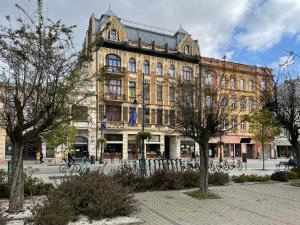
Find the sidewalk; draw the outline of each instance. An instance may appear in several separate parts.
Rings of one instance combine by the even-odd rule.
[[[279,183],[277,184],[260,184],[238,185],[233,185],[221,187],[214,187],[210,188],[222,198],[220,199],[202,200],[198,200],[186,195],[180,191],[151,192],[137,193],[136,198],[141,204],[141,212],[137,215],[148,225],[200,225],[204,224],[223,225],[287,225],[298,225],[300,220],[300,188],[290,186],[286,184]]]

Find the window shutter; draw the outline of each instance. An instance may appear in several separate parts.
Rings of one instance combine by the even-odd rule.
[[[123,109],[123,119],[126,124],[128,121],[128,107],[124,106]]]

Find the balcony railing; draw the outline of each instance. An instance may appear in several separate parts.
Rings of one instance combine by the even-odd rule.
[[[104,93],[104,99],[110,101],[126,101],[126,95],[122,94],[108,93]]]
[[[111,66],[107,65],[105,66],[104,67],[104,73],[109,74],[114,74],[118,75],[123,76],[126,74],[126,69],[123,67]]]
[[[107,121],[106,125],[108,129],[109,128],[124,128],[124,121]]]

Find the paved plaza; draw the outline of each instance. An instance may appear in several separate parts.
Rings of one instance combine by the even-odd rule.
[[[284,183],[278,183],[276,184],[259,184],[235,185],[220,187],[214,187],[210,188],[222,198],[220,199],[202,200],[198,200],[186,195],[180,191],[154,192],[147,192],[136,194],[136,198],[139,200],[141,209],[138,215],[147,225],[200,225],[204,224],[223,225],[232,225],[236,224],[243,225],[300,225],[300,188],[294,187]]]

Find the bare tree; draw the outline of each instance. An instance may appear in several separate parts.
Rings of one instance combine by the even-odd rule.
[[[69,122],[72,118],[71,109],[73,105],[82,100],[86,96],[78,96],[78,87],[84,86],[89,80],[88,76],[85,69],[90,59],[88,51],[78,52],[73,48],[72,37],[74,26],[66,26],[60,21],[53,22],[49,19],[44,17],[42,0],[37,0],[37,7],[35,11],[30,14],[17,4],[16,6],[22,15],[13,22],[9,16],[6,17],[8,25],[1,25],[0,30],[0,63],[1,67],[0,76],[0,106],[0,123],[6,130],[6,132],[13,146],[13,154],[12,158],[14,166],[10,193],[9,210],[12,214],[23,209],[24,197],[23,154],[25,144],[35,139],[43,133],[53,129],[60,124]]]
[[[218,136],[221,132],[230,130],[233,127],[227,127],[227,121],[234,116],[238,116],[239,112],[232,113],[231,107],[228,100],[233,96],[234,89],[228,87],[228,81],[225,74],[226,67],[225,56],[224,58],[224,68],[217,71],[205,66],[200,60],[199,67],[199,73],[192,78],[183,74],[177,86],[177,106],[176,126],[173,128],[178,132],[188,137],[192,138],[195,142],[199,144],[200,160],[200,191],[206,195],[208,192],[208,168],[209,158],[208,143],[210,137]]]
[[[287,130],[289,134],[288,138],[293,147],[298,163],[300,160],[300,145],[299,141],[300,131],[300,82],[299,78],[293,77],[293,73],[292,69],[296,59],[298,56],[294,52],[290,52],[289,55],[283,63],[279,65],[278,73],[274,76],[270,85],[272,91],[268,92],[266,103],[267,108],[274,113],[275,117],[283,128]],[[267,70],[265,71],[271,76],[273,71]]]

